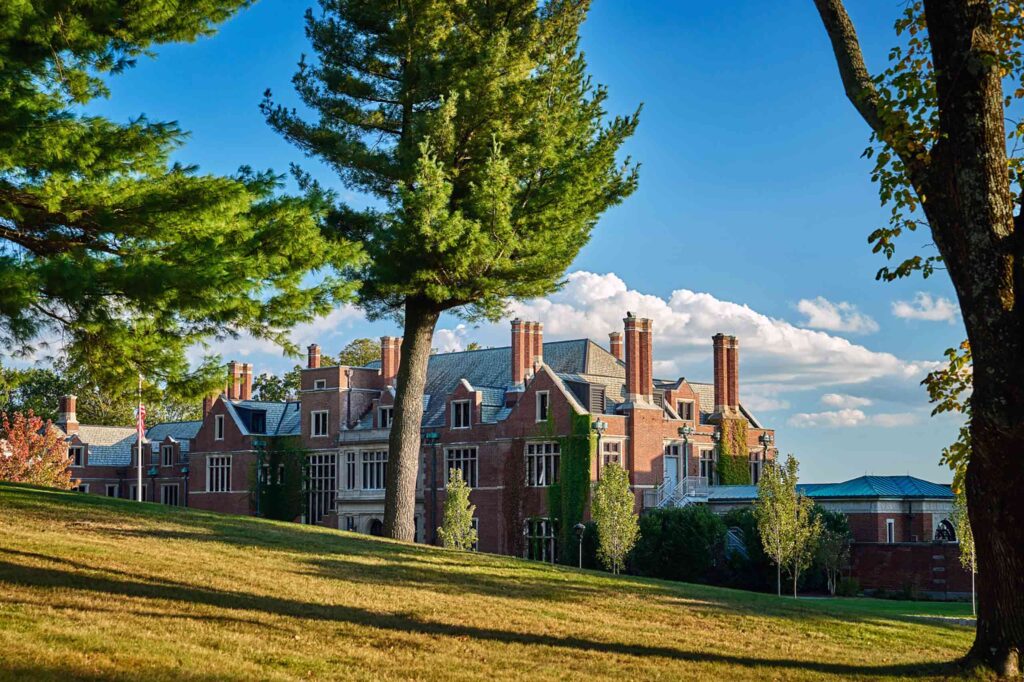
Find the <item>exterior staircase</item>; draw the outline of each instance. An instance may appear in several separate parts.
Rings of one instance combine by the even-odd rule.
[[[654,495],[651,506],[656,508],[677,507],[684,507],[690,504],[708,502],[710,487],[705,479],[700,477],[685,477],[677,483],[669,480],[664,481],[659,487],[654,490]]]

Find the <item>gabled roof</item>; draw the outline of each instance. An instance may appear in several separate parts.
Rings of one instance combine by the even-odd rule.
[[[170,437],[178,441],[182,441],[194,439],[203,423],[201,419],[192,421],[182,421],[161,423],[154,425],[148,429],[146,436],[148,440],[156,442],[163,441],[165,438]]]
[[[92,466],[106,466],[119,467],[128,466],[132,459],[132,449],[137,443],[136,429],[132,427],[120,427],[85,425],[80,425],[76,434],[79,440],[88,445],[88,463]]]
[[[236,401],[224,400],[225,405],[243,435],[258,435],[281,436],[296,435],[300,433],[301,423],[300,402],[296,401],[278,402],[247,400],[240,400]],[[265,431],[261,433],[255,433],[251,430],[252,418],[255,412],[265,412]]]
[[[935,483],[911,476],[863,476],[838,483],[797,484],[798,491],[813,499],[870,499],[889,498],[912,499],[953,499],[953,494],[949,485]],[[749,501],[757,498],[757,485],[733,485],[731,486],[711,486],[709,500],[714,501]]]

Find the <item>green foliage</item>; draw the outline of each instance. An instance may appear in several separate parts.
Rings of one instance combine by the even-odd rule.
[[[562,548],[572,547],[575,542],[574,526],[582,521],[590,494],[591,484],[591,463],[596,455],[596,440],[590,428],[590,414],[573,414],[572,416],[571,435],[558,438],[560,447],[559,482],[548,488],[548,507],[550,517],[559,521],[559,543]],[[562,551],[560,557],[563,563],[574,564],[573,553]],[[549,418],[548,427],[553,429],[553,425]]]
[[[267,373],[255,377],[253,383],[253,394],[255,399],[275,402],[279,402],[289,399],[295,399],[301,389],[301,374],[304,366],[295,365],[292,369],[279,376]],[[380,358],[380,343],[367,338],[356,338],[344,347],[337,358],[326,354],[321,354],[321,366],[353,366],[358,367]]]
[[[793,578],[794,598],[800,571],[810,563],[822,523],[812,515],[813,502],[797,490],[799,464],[791,453],[784,464],[778,463],[766,467],[759,482],[755,511],[763,547],[777,567],[777,591],[781,595],[781,569],[786,568]]]
[[[637,573],[652,577],[691,582],[710,582],[716,558],[721,553],[727,530],[722,518],[710,511],[706,505],[694,504],[679,508],[653,509],[640,518],[640,538],[633,552],[632,565]]]
[[[971,450],[971,394],[973,390],[973,368],[970,344],[965,340],[957,349],[951,348],[946,350],[945,355],[948,360],[948,366],[928,374],[922,383],[927,388],[931,402],[935,405],[932,411],[932,416],[949,412],[963,414],[966,422],[960,427],[957,440],[943,450],[940,462],[949,466],[954,473],[953,482],[953,491],[962,491],[965,487],[965,476]]]
[[[965,491],[962,487],[956,494],[954,501],[953,512],[950,519],[954,526],[960,550],[960,561],[962,566],[969,571],[977,573],[974,537],[969,518]]]
[[[463,478],[461,469],[451,468],[449,473],[443,512],[442,526],[437,531],[444,547],[461,550],[471,550],[477,541],[477,532],[473,525],[473,514],[477,506],[470,504],[469,498],[471,490]]]
[[[729,510],[722,518],[727,529],[735,529],[742,535],[746,552],[746,558],[739,553],[733,553],[726,556],[725,561],[716,578],[716,582],[730,587],[760,591],[767,591],[774,587],[776,572],[771,560],[766,554],[762,545],[756,516],[753,508],[744,506]]]
[[[843,577],[838,580],[834,594],[834,596],[845,597],[857,597],[860,593],[860,586],[859,581],[855,578],[847,577]]]
[[[201,176],[194,168],[171,163],[170,155],[184,143],[185,133],[174,123],[152,122],[143,117],[121,124],[83,112],[83,104],[108,94],[103,78],[123,71],[155,46],[211,34],[215,26],[249,4],[249,0],[183,0],[171,3],[137,3],[91,0],[69,4],[16,1],[0,8],[0,245],[0,342],[17,352],[28,352],[46,335],[61,335],[71,366],[88,368],[95,384],[116,392],[134,385],[140,371],[153,384],[197,398],[221,380],[218,358],[190,368],[185,351],[210,338],[248,333],[295,351],[286,334],[290,326],[328,311],[353,288],[333,275],[309,285],[305,278],[312,271],[348,265],[356,255],[356,247],[320,232],[325,195],[312,191],[304,197],[279,196],[280,177],[244,167],[232,177]]]
[[[747,449],[747,421],[743,418],[723,418],[721,424],[721,440],[719,446],[719,456],[717,470],[720,485],[749,485],[751,481],[750,474],[749,455]]]
[[[361,367],[381,358],[381,349],[380,342],[369,338],[357,338],[347,344],[341,351],[336,361],[328,357],[326,363],[322,357],[322,365],[336,364],[342,366]]]
[[[637,542],[639,535],[638,517],[635,511],[635,497],[630,487],[628,471],[617,464],[611,463],[603,467],[601,479],[595,485],[592,509],[592,514],[596,527],[598,538],[597,556],[608,570],[618,574],[627,556]]]
[[[297,437],[270,437],[265,439],[265,445],[257,448],[257,460],[254,464],[250,478],[255,479],[256,483],[253,487],[256,498],[254,502],[260,516],[271,519],[285,521],[293,521],[305,512],[306,497],[305,492],[306,476],[305,465],[310,453],[301,446],[301,440]]]
[[[813,560],[815,568],[825,574],[827,591],[835,596],[840,570],[848,563],[852,538],[847,515],[842,512],[829,510],[815,504],[812,509],[812,514],[818,521],[820,532],[814,549]]]

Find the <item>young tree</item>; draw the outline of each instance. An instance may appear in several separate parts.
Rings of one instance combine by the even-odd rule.
[[[792,525],[792,541],[793,545],[790,569],[793,581],[793,597],[798,598],[798,580],[800,573],[812,563],[821,531],[821,519],[814,512],[814,504],[812,500],[801,493],[797,493],[794,506],[795,514]]]
[[[763,547],[766,554],[776,566],[777,580],[777,595],[781,597],[781,572],[783,566],[789,565],[793,557],[792,526],[796,514],[795,475],[795,460],[791,454],[783,467],[776,462],[765,466],[758,484],[758,493],[754,508]],[[792,467],[794,476],[788,475]]]
[[[595,486],[591,507],[591,514],[596,524],[598,535],[598,557],[613,574],[618,574],[627,556],[639,540],[639,527],[638,516],[635,512],[635,498],[629,486],[628,472],[618,464],[612,463],[603,467],[601,478]]]
[[[938,254],[906,258],[895,269],[883,268],[878,276],[890,280],[920,271],[929,276],[939,264],[946,269],[957,293],[973,358],[969,458],[965,478],[971,519],[983,532],[976,537],[977,563],[986,578],[979,588],[976,639],[968,657],[1008,676],[1020,674],[1024,636],[1024,496],[1019,495],[1024,483],[1024,421],[1024,308],[1021,287],[1024,250],[1020,232],[1024,214],[1014,215],[1014,205],[1024,201],[1024,191],[1015,195],[1010,182],[1021,183],[1024,158],[1008,157],[1005,120],[1015,121],[1012,138],[1024,135],[1024,119],[1005,113],[1024,93],[1024,18],[1017,0],[926,0],[909,4],[896,26],[905,43],[892,51],[890,68],[874,77],[865,65],[856,32],[841,0],[815,0],[834,52],[846,94],[872,131],[874,171],[883,201],[891,205],[891,224],[869,236],[876,250],[892,258],[899,234],[927,223]],[[1010,95],[1004,96],[1003,80],[1010,84]]]
[[[270,125],[312,157],[317,156],[336,169],[345,185],[379,200],[372,209],[340,205],[331,219],[341,234],[359,241],[370,258],[349,273],[361,283],[360,301],[371,317],[393,316],[404,324],[386,488],[385,535],[412,540],[424,388],[433,332],[440,313],[450,311],[469,320],[501,318],[509,300],[543,296],[558,288],[561,276],[587,240],[600,214],[636,189],[637,167],[616,162],[617,151],[637,126],[637,114],[606,120],[606,89],[591,85],[577,35],[589,8],[589,1],[541,0],[420,0],[387,4],[370,0],[320,0],[321,13],[306,12],[306,30],[319,59],[314,65],[302,61],[293,82],[303,103],[318,116],[314,121],[303,120],[295,110],[273,105],[269,93],[262,106]]]
[[[443,512],[442,526],[438,528],[438,535],[441,539],[443,547],[461,550],[471,550],[478,540],[477,531],[473,526],[473,516],[476,506],[469,503],[471,490],[463,477],[461,469],[451,468],[449,474]]]
[[[951,521],[953,522],[959,546],[961,565],[972,574],[972,612],[977,617],[977,611],[975,581],[977,570],[974,538],[969,517],[965,490],[961,487],[956,490]]]
[[[825,571],[829,594],[834,596],[836,589],[839,572],[849,559],[850,549],[850,544],[852,540],[847,516],[842,512],[828,510],[816,505],[813,512],[820,522],[821,529],[815,550],[815,561]]]
[[[65,489],[74,487],[69,466],[68,448],[61,433],[48,421],[44,421],[30,411],[24,414],[18,411],[11,415],[6,412],[0,413],[0,480]]]
[[[108,389],[135,385],[140,372],[155,384],[198,395],[222,380],[220,361],[212,358],[197,370],[190,367],[185,351],[203,340],[246,332],[294,351],[286,329],[329,310],[352,291],[350,285],[331,275],[308,284],[304,278],[312,271],[349,264],[357,247],[322,234],[318,221],[324,196],[279,197],[280,177],[242,167],[232,178],[201,175],[193,168],[168,161],[171,153],[183,144],[185,134],[176,124],[137,119],[121,124],[87,113],[83,106],[108,93],[103,77],[122,72],[158,45],[204,37],[252,0],[181,0],[171,3],[96,1],[70,3],[4,2],[0,8],[0,339],[4,347],[26,353],[48,336],[60,336],[72,365],[88,367],[95,382]]]

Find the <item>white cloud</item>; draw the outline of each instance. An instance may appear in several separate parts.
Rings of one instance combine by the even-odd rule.
[[[844,394],[832,393],[823,394],[820,402],[831,407],[842,408],[852,408],[863,407],[871,405],[873,401],[869,399],[861,397]]]
[[[898,413],[876,414],[871,417],[871,423],[876,426],[884,428],[892,428],[912,425],[918,422],[918,415],[910,412]]]
[[[879,325],[869,316],[859,312],[856,306],[847,302],[834,303],[821,296],[811,299],[801,299],[797,305],[797,310],[806,317],[802,325],[806,327],[831,331],[864,334],[873,333],[879,331]]]
[[[843,409],[841,410],[812,413],[796,413],[789,418],[787,423],[791,426],[799,428],[828,427],[850,427],[862,425],[868,420],[864,412],[858,409]]]
[[[459,324],[453,329],[437,329],[433,337],[432,346],[442,353],[460,351],[464,349],[468,342],[467,337],[468,332],[466,324]]]
[[[945,321],[951,324],[955,323],[959,313],[957,305],[949,299],[944,297],[934,297],[930,294],[923,292],[918,292],[912,301],[898,300],[892,303],[892,314],[898,318],[931,321]]]

